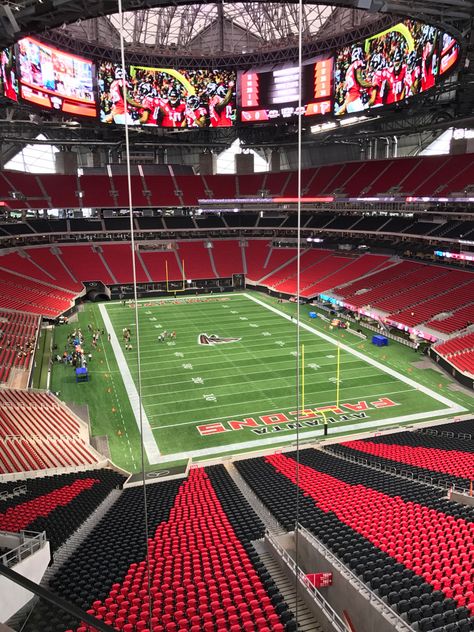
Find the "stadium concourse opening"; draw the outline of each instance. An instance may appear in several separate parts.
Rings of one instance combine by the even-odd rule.
[[[472,10],[465,1],[403,2],[286,3],[86,2],[0,3],[0,560],[0,629],[23,632],[474,632],[474,191]]]

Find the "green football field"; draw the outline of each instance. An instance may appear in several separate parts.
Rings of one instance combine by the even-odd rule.
[[[110,436],[112,458],[129,469],[138,469],[138,425],[142,425],[146,456],[149,463],[166,462],[191,456],[195,458],[281,445],[296,440],[296,367],[302,356],[297,358],[297,326],[294,316],[296,308],[255,293],[143,300],[138,307],[141,354],[141,412],[138,397],[138,360],[136,350],[135,307],[119,303],[103,304],[93,313],[97,323],[103,322],[111,337],[110,344],[103,342],[105,358],[100,360],[102,367],[91,365],[91,383],[67,389],[94,389],[94,382],[101,384],[100,373],[104,374],[108,386],[96,403],[99,409],[107,398],[115,395],[118,403],[102,413],[111,419]],[[349,332],[331,331],[327,322],[309,319],[307,306],[301,308],[300,345],[304,346],[304,377],[300,381],[300,439],[323,436],[325,422],[331,434],[451,416],[466,410],[465,401],[447,388],[447,379],[431,370],[424,373],[411,366],[411,361],[420,361],[419,354],[395,344],[381,350]],[[124,328],[131,328],[133,350],[126,350],[122,333]],[[158,337],[163,331],[176,332],[176,338],[159,342]],[[103,432],[105,421],[92,420],[94,424]],[[117,432],[119,412],[125,430]],[[339,390],[337,383],[337,360],[340,353]]]

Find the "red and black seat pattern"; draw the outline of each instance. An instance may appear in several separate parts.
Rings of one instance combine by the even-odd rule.
[[[369,439],[352,441],[331,445],[329,451],[346,456],[357,456],[366,458],[370,461],[391,466],[396,465],[417,475],[429,475],[433,478],[442,480],[447,483],[451,482],[468,487],[470,482],[474,477],[474,453],[466,451],[473,448],[464,441],[453,441],[450,450],[449,440],[416,433],[407,432],[384,436],[382,442],[380,436]]]
[[[474,552],[472,544],[474,535],[473,512],[471,508],[461,508],[439,497],[439,493],[431,488],[347,462],[317,450],[303,450],[300,454],[299,486],[303,492],[300,496],[300,522],[320,539],[398,612],[421,631],[438,629],[471,630],[474,623]],[[289,455],[274,455],[265,459],[255,459],[236,462],[236,466],[252,488],[286,528],[291,529],[294,524],[296,471],[296,461]]]
[[[81,524],[103,500],[112,489],[124,481],[124,476],[107,468],[82,472],[29,479],[23,481],[27,488],[27,493],[3,501],[0,507],[0,529],[15,532],[25,529],[38,532],[45,531],[53,553]],[[0,485],[0,491],[7,492],[18,486],[19,481]]]

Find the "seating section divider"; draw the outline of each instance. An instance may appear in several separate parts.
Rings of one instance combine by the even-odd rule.
[[[300,450],[300,471],[296,477],[296,453],[276,454],[268,457],[236,461],[235,465],[248,484],[284,527],[293,529],[296,504],[296,484],[300,487],[299,504],[299,521],[328,547],[401,616],[420,631],[444,629],[470,631],[474,611],[474,550],[472,546],[474,534],[473,508],[461,506],[440,497],[439,490],[346,461],[319,450]]]

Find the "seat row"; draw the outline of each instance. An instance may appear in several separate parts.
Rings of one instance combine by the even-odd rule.
[[[302,450],[300,454],[300,469],[296,476],[296,461],[293,453],[273,455],[265,458],[236,461],[236,467],[249,485],[285,528],[293,528],[296,505],[296,484],[300,486],[299,507],[300,521],[402,616],[419,630],[432,630],[451,625],[451,629],[470,629],[474,607],[474,573],[472,509],[460,508],[442,499],[431,488],[348,462],[317,450]]]
[[[251,543],[251,538],[263,536],[263,526],[221,465],[207,469],[194,467],[185,481],[167,481],[147,486],[148,542],[144,528],[143,511],[143,489],[132,488],[124,490],[84,543],[59,570],[50,583],[54,591],[115,628],[126,632],[146,629],[155,632],[280,632],[297,630],[293,616]],[[25,631],[46,632],[64,631],[67,626],[81,632],[89,629],[55,610],[46,613],[46,606],[39,604],[26,624]]]

